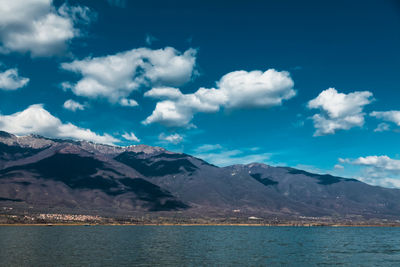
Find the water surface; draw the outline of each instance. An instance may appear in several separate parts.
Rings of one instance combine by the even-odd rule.
[[[400,266],[400,228],[366,227],[261,227],[227,226],[61,226],[49,227],[27,226],[0,226],[0,266],[279,266],[283,265],[296,266],[319,266],[340,265],[363,266]]]

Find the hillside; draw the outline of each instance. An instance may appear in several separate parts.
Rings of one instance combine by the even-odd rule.
[[[257,163],[245,165],[235,165],[221,168],[186,154],[170,152],[162,148],[143,145],[123,147],[96,144],[84,141],[56,140],[33,135],[20,137],[4,132],[0,132],[0,206],[2,214],[37,214],[41,213],[84,214],[114,217],[123,216],[152,216],[206,218],[255,218],[289,220],[311,217],[344,219],[353,218],[357,220],[382,219],[400,220],[400,190],[371,186],[356,180],[317,174],[286,167],[274,167]]]

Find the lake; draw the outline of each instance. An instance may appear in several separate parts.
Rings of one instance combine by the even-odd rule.
[[[370,227],[281,227],[233,226],[72,226],[56,226],[52,227],[28,226],[2,226],[0,230],[0,266],[279,266],[283,265],[298,266],[332,265],[373,266],[400,266],[400,228]]]

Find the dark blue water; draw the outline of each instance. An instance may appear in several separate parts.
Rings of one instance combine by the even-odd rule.
[[[280,266],[285,265],[298,266],[340,265],[351,266],[400,266],[400,228],[380,228],[346,227],[340,228],[320,227],[255,227],[233,226],[97,226],[87,227],[83,226],[29,227],[7,227],[0,227],[0,266]]]

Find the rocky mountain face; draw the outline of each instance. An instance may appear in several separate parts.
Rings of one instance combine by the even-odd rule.
[[[400,190],[371,186],[356,180],[326,175],[313,174],[301,170],[284,167],[274,167],[257,163],[245,165],[237,165],[221,168],[186,154],[170,152],[162,148],[143,145],[123,147],[96,144],[84,141],[56,140],[33,135],[20,137],[4,132],[0,132],[0,209],[12,208],[20,212],[52,212],[109,215],[132,215],[158,213],[174,216],[213,217],[248,216],[290,218],[305,216],[354,217],[400,219]]]

